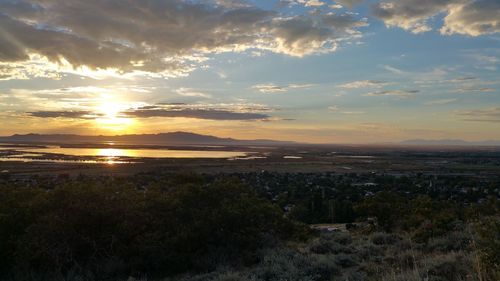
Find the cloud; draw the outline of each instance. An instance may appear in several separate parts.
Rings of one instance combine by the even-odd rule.
[[[500,122],[500,107],[493,107],[495,108],[480,109],[465,111],[459,111],[458,110],[457,115],[461,117],[463,121],[489,122]]]
[[[190,88],[179,88],[181,89],[177,89],[175,92],[179,95],[187,97],[198,97],[208,99],[212,98],[212,96],[208,94],[200,92]]]
[[[260,84],[252,87],[252,88],[257,90],[262,93],[278,93],[287,92],[286,87],[280,86],[273,84]]]
[[[478,77],[472,76],[464,76],[453,79],[450,79],[445,82],[456,83],[462,83],[467,82],[474,81],[478,79]]]
[[[384,21],[385,24],[390,27],[394,26],[409,30],[414,33],[418,33],[430,31],[431,27],[427,24],[427,20],[434,15],[444,11],[448,5],[454,2],[454,0],[443,0],[439,1],[435,0],[427,0],[423,1],[419,0],[400,0],[396,1],[391,1],[376,3],[372,8],[372,13],[377,17]]]
[[[152,106],[148,106],[126,111],[122,113],[125,117],[134,118],[150,118],[157,117],[180,118],[187,118],[213,120],[217,120],[264,121],[269,120],[271,116],[263,113],[255,112],[253,110],[268,110],[265,108],[260,107],[254,108],[251,106],[231,106],[227,108],[211,105],[199,105],[177,104],[160,104]]]
[[[329,106],[328,109],[330,112],[334,112],[335,113],[340,111],[338,110],[340,110],[338,106]]]
[[[383,65],[382,67],[386,70],[394,74],[405,74],[408,73],[404,71],[395,67],[388,65]]]
[[[305,1],[305,6],[308,7],[319,7],[325,5],[325,3],[319,0],[309,0]],[[302,1],[304,0],[300,0],[298,1]]]
[[[13,62],[4,62],[0,60],[0,80],[9,80],[14,79],[23,80],[27,80],[31,78],[47,78],[57,80],[61,78],[61,76],[56,65],[50,63],[48,60],[36,55],[31,55],[27,61]]]
[[[462,5],[455,5],[450,7],[448,14],[444,19],[444,25],[440,31],[444,34],[461,34],[473,36],[477,36],[485,34],[491,34],[500,32],[500,2],[496,0],[478,0],[476,1],[470,1],[466,4]]]
[[[496,0],[393,0],[388,1],[382,1],[372,6],[372,13],[390,27],[399,27],[414,33],[420,33],[432,30],[429,20],[439,14],[445,14],[443,26],[440,28],[440,32],[447,35],[454,34],[460,34],[472,36],[476,36],[500,32],[500,3]]]
[[[281,5],[291,6],[296,5],[302,5],[306,7],[320,7],[325,5],[325,3],[323,1],[319,0],[280,0],[279,3]]]
[[[333,4],[328,6],[332,9],[341,9],[344,7],[342,5],[338,4]]]
[[[455,78],[446,78],[448,72],[444,71],[435,70],[419,78],[425,78],[421,80],[414,80],[414,83],[419,84],[438,84],[459,85],[464,85],[477,83],[479,80],[479,78],[474,76],[463,76]],[[414,76],[416,77],[420,76],[414,72]]]
[[[452,103],[458,100],[456,99],[439,99],[441,100],[436,100],[430,101],[425,103],[425,105],[443,105]]]
[[[484,69],[492,71],[496,71],[500,61],[499,57],[500,53],[500,50],[496,49],[492,49],[487,53],[482,53],[485,51],[477,50],[468,50],[464,52],[464,57],[469,60],[472,60],[475,67],[479,69]]]
[[[324,5],[325,5],[325,3],[319,0],[297,0],[297,3],[303,4],[304,6],[309,7],[320,7]]]
[[[290,16],[248,5],[238,1],[223,1],[147,0],[141,1],[19,0],[19,1],[0,1],[0,62],[29,62],[31,54],[46,58],[51,62],[76,68],[87,67],[92,70],[101,69],[110,69],[119,74],[132,73],[152,73],[164,76],[179,76],[186,75],[194,69],[210,55],[223,52],[241,52],[249,49],[264,50],[299,57],[311,54],[334,52],[340,42],[360,35],[356,29],[367,24],[349,15],[327,15],[321,12],[317,13]],[[333,21],[334,17],[343,20]]]
[[[314,85],[310,84],[291,84],[283,86],[278,85],[271,83],[267,84],[259,84],[252,87],[254,89],[262,93],[281,93],[286,92],[292,89],[295,89],[308,88]]]
[[[389,72],[393,74],[401,77],[413,82],[415,84],[426,84],[443,83],[448,81],[448,76],[456,70],[450,67],[445,67],[441,66],[426,70],[421,71],[409,70],[404,70],[397,67],[392,66],[388,65],[381,65],[381,69],[382,68]]]
[[[473,93],[471,92],[482,93],[493,92],[497,91],[493,88],[485,87],[464,87],[456,90],[455,92],[460,93]]]
[[[352,8],[352,7],[365,1],[366,0],[338,0],[334,2],[339,3],[350,8]]]
[[[488,64],[495,64],[499,63],[499,58],[496,56],[492,55],[488,55],[477,53],[467,53],[466,56],[475,60],[481,63]]]
[[[349,115],[356,115],[363,114],[366,112],[360,111],[346,111],[342,110],[337,106],[331,106],[327,108],[329,109],[328,110],[333,113],[337,113]]]
[[[354,115],[365,114],[365,112],[363,111],[344,111],[340,112],[340,113],[348,115]]]
[[[116,117],[123,118],[162,118],[187,118],[211,120],[256,121],[267,121],[271,120],[271,116],[262,112],[270,111],[271,109],[262,105],[246,104],[195,104],[173,103],[161,103],[154,105],[147,105],[136,108],[132,108],[118,113]],[[55,118],[78,119],[92,120],[106,117],[104,114],[86,110],[68,110],[66,111],[39,111],[27,112],[29,116],[40,118]]]
[[[79,86],[60,88],[34,89],[24,89],[14,88],[7,91],[5,100],[0,94],[0,101],[14,105],[17,110],[24,112],[28,111],[32,112],[43,111],[77,111],[102,112],[106,111],[106,107],[122,108],[123,109],[140,107],[146,104],[142,101],[144,95],[152,92],[155,88],[154,87],[134,85],[111,85],[103,87],[95,86]]]
[[[339,86],[340,88],[351,89],[365,88],[374,87],[380,87],[385,86],[390,84],[388,82],[373,80],[358,80],[360,81],[355,81],[343,84]]]
[[[96,115],[96,114],[89,111],[37,111],[35,112],[28,112],[29,115],[33,117],[44,118],[58,118],[79,119],[95,119],[103,115]]]
[[[212,1],[217,5],[230,8],[234,8],[239,7],[237,8],[244,7],[249,7],[248,3],[247,3],[243,0],[210,0],[208,1]]]
[[[379,96],[393,96],[402,98],[406,98],[414,96],[414,94],[418,93],[420,91],[418,90],[385,90],[383,91],[373,92],[365,94],[364,96],[376,97]]]

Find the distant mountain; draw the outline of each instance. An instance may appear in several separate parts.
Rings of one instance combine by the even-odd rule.
[[[401,142],[400,144],[404,145],[427,146],[500,146],[500,141],[496,141],[492,140],[486,141],[471,142],[462,140],[451,139],[431,140],[420,139],[417,139],[413,140],[409,140]]]
[[[168,132],[170,133],[148,134],[136,134],[108,136],[95,136],[68,134],[29,134],[21,135],[17,134],[10,136],[0,137],[0,142],[19,143],[43,143],[66,144],[76,144],[99,143],[112,142],[128,144],[143,145],[288,145],[295,143],[291,142],[268,140],[239,140],[231,138],[221,138],[208,135],[204,135],[186,132]]]

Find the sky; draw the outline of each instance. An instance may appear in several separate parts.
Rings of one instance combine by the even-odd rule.
[[[427,139],[500,140],[500,0],[147,0],[0,0],[0,135],[35,133],[51,134],[56,133],[104,135],[154,133],[182,131],[243,139],[269,139],[321,143],[362,143],[395,142],[411,139]]]

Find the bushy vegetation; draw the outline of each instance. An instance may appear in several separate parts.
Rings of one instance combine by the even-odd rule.
[[[186,175],[151,176],[143,175],[121,178],[82,177],[57,180],[55,184],[45,180],[20,184],[12,181],[0,181],[0,280],[14,281],[35,280],[45,281],[100,280],[230,281],[235,280],[249,281],[398,280],[428,280],[439,281],[470,280],[487,281],[500,280],[500,203],[493,195],[489,201],[478,204],[435,198],[427,194],[407,196],[383,189],[369,196],[355,195],[350,191],[333,199],[322,189],[293,189],[296,194],[268,198],[272,190],[266,192],[228,176]],[[304,223],[329,222],[334,217],[333,231],[314,232]],[[347,231],[339,231],[339,223],[346,223]],[[286,213],[283,206],[293,206]]]
[[[388,233],[378,232],[368,235],[340,233],[324,233],[305,244],[300,244],[293,247],[277,247],[261,253],[261,257],[258,263],[251,267],[237,270],[229,268],[221,268],[208,274],[179,277],[174,280],[191,281],[205,280],[216,281],[228,280],[283,281],[297,281],[350,280],[354,281],[369,280],[399,280],[403,281],[414,280],[454,281],[461,280],[480,280],[474,266],[474,255],[468,251],[468,247],[455,251],[444,251],[426,248],[425,244],[412,242],[406,237]],[[384,238],[381,244],[379,238]],[[454,235],[463,235],[461,232]]]
[[[257,250],[266,246],[264,241],[287,240],[302,234],[304,228],[284,218],[281,209],[258,197],[248,188],[235,181],[228,180],[204,184],[191,179],[175,185],[138,191],[123,182],[72,182],[50,189],[28,188],[0,188],[0,263],[2,276],[28,280],[34,275],[51,278],[73,274],[105,280],[127,276],[139,276],[162,277],[188,271],[197,272],[210,271],[221,265],[235,266],[253,264]]]

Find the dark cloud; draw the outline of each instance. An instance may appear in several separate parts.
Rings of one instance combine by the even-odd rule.
[[[143,71],[173,75],[179,75],[189,72],[207,54],[230,51],[240,51],[251,48],[298,56],[335,50],[337,42],[352,37],[356,28],[365,24],[350,15],[306,15],[290,17],[244,4],[240,1],[146,0],[142,1],[106,0],[20,0],[18,1],[0,1],[0,61],[26,61],[32,53],[45,56],[54,62],[68,62],[73,66],[87,66],[95,69],[114,68],[122,72]]]
[[[417,33],[423,32],[431,30],[431,27],[427,24],[427,20],[431,17],[441,12],[445,11],[448,5],[458,2],[464,2],[460,0],[423,0],[394,0],[390,1],[380,2],[372,6],[372,11],[374,15],[384,21],[389,26],[396,26]]]
[[[29,115],[33,117],[44,118],[58,118],[79,119],[94,119],[100,116],[97,115],[89,111],[37,111],[35,112],[28,112]]]
[[[271,110],[269,108],[258,105],[248,105],[244,104],[234,105],[222,105],[200,104],[168,103],[146,106],[135,109],[128,110],[122,113],[125,117],[138,118],[169,117],[167,118],[188,118],[212,120],[269,120],[270,116],[262,113],[262,112]]]
[[[140,109],[129,111],[124,112],[124,115],[128,117],[141,118],[161,117],[178,118],[180,117],[185,118],[203,119],[210,120],[266,120],[270,118],[270,116],[266,114],[246,112],[236,112],[227,110],[207,109],[182,109],[178,110],[166,109],[161,109],[157,108],[155,109]]]
[[[156,117],[175,118],[187,118],[211,120],[219,120],[264,121],[270,120],[271,116],[260,112],[271,110],[269,108],[260,106],[242,105],[229,105],[225,106],[211,105],[202,105],[198,104],[192,105],[180,103],[169,103],[167,104],[149,105],[134,109],[130,109],[119,113],[119,118],[152,118]],[[103,114],[99,114],[89,111],[36,111],[34,112],[28,112],[29,116],[41,118],[57,118],[80,119],[90,119],[107,118]]]

